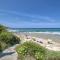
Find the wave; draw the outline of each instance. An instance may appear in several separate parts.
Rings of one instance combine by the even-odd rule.
[[[6,29],[10,32],[17,32],[17,30],[14,30]]]
[[[40,33],[49,34],[53,34],[56,35],[54,34],[60,35],[60,32],[32,32],[35,33]],[[30,31],[29,33],[31,33]]]
[[[39,33],[50,34],[55,34],[60,35],[60,34],[59,30],[58,32],[53,31],[55,32],[49,31],[42,32],[40,31],[41,32],[34,31],[28,32],[30,31],[21,31],[13,29],[11,30],[12,29],[8,29],[9,32],[23,32],[27,33],[25,32],[30,33]]]

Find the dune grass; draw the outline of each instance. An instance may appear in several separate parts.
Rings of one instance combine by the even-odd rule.
[[[36,59],[37,60],[44,60],[45,58],[46,53],[46,49],[43,47],[38,45],[38,44],[31,42],[25,42],[24,44],[20,45],[16,48],[16,52],[17,50],[19,60],[24,60],[25,59],[27,55],[29,55]],[[32,58],[31,60],[33,60]]]
[[[20,39],[14,35],[10,32],[8,32],[6,28],[4,27],[6,26],[0,25],[0,52],[1,52],[5,49],[11,46],[20,42]]]
[[[17,48],[16,46],[16,50],[18,54],[18,59],[20,60],[24,60],[25,59],[27,55],[29,55],[35,58],[35,60],[60,60],[60,52],[54,51],[52,51],[48,50],[41,46],[35,43],[31,42],[27,42],[23,43],[23,44],[18,46]],[[33,60],[32,58],[31,60]]]
[[[47,50],[47,56],[46,60],[60,60],[60,51],[51,51]]]

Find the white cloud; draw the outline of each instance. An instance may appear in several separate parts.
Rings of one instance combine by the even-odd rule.
[[[4,12],[5,15],[5,13],[9,15],[10,14],[16,15],[17,17],[21,18],[22,15],[23,18],[22,19],[23,21],[35,22],[36,23],[44,22],[47,23],[45,22],[49,23],[53,23],[57,21],[49,17],[37,15],[35,15],[24,13],[14,11],[4,10],[0,10],[0,12]],[[26,16],[26,20],[24,19],[23,19],[24,17],[25,18]],[[15,16],[15,18],[16,18],[16,17]],[[28,18],[30,19],[27,19]]]

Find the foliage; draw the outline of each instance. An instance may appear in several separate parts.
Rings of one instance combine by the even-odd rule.
[[[7,32],[2,32],[0,35],[0,41],[4,42],[9,45],[14,45],[15,43],[19,43],[19,39],[11,33]]]
[[[60,51],[49,51],[48,49],[47,54],[47,59],[45,60],[60,60]]]
[[[4,42],[1,42],[0,40],[0,52],[1,52],[9,46]]]
[[[6,27],[0,24],[0,33],[3,32],[7,31]]]
[[[0,26],[0,52],[9,47],[20,42],[20,39],[14,35],[10,32],[8,32],[5,26],[1,25]]]
[[[18,38],[11,33],[7,32],[2,32],[0,35],[0,43],[2,50],[3,50],[8,47],[13,45],[19,43],[20,39],[19,41],[19,38]]]
[[[27,55],[29,55],[33,57],[37,60],[60,60],[60,51],[52,51],[48,50],[41,46],[35,43],[31,42],[25,42],[25,43],[16,47],[16,52],[17,50],[19,60],[24,60],[25,59]]]
[[[35,43],[31,42],[25,42],[24,44],[20,45],[16,48],[17,54],[18,52],[19,57],[22,57],[20,59],[23,60],[24,58],[25,57],[28,55],[34,56],[33,57],[37,60],[44,60],[45,59],[46,49],[43,47]],[[23,58],[23,59],[22,59],[22,58]]]

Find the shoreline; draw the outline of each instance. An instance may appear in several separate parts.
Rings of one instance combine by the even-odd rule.
[[[52,34],[50,33],[51,34],[47,33],[42,32],[44,33],[40,32],[15,32],[16,34],[21,35],[29,35],[33,37],[37,37],[46,39],[50,39],[58,43],[60,43],[60,35],[56,34]]]

